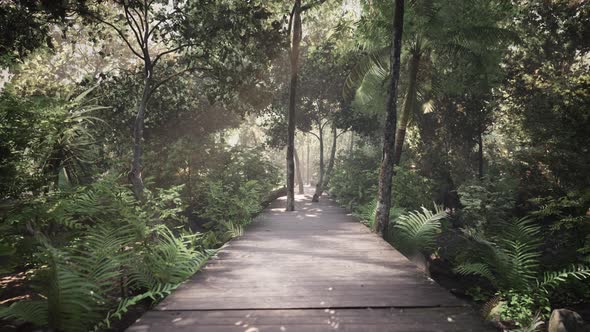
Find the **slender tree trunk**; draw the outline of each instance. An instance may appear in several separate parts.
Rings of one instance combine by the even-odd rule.
[[[330,153],[330,159],[327,166],[324,178],[324,180],[322,188],[322,192],[327,188],[329,188],[329,184],[331,176],[334,166],[336,154],[337,142],[338,135],[337,134],[337,130],[335,126],[333,126],[332,131],[332,145]]]
[[[350,142],[349,152],[349,156],[352,157],[353,153],[354,145],[354,133],[355,132],[351,131]]]
[[[295,0],[292,28],[292,41],[290,58],[291,62],[291,75],[289,101],[288,120],[288,129],[287,152],[287,200],[286,211],[295,211],[294,175],[294,148],[296,100],[298,72],[299,48],[302,34],[301,29],[301,19],[300,14],[301,0]]]
[[[129,179],[132,184],[134,193],[137,199],[142,199],[143,197],[144,186],[142,178],[142,166],[141,162],[144,125],[145,115],[149,98],[152,81],[151,74],[151,70],[146,61],[146,76],[144,80],[144,86],[141,100],[139,104],[133,131],[134,137],[132,168],[129,174]]]
[[[310,185],[310,145],[308,140],[307,145],[307,158],[306,156],[307,168],[306,172],[307,180],[307,184]]]
[[[391,204],[391,188],[393,173],[393,158],[395,146],[395,137],[397,117],[397,92],[400,70],[400,55],[403,30],[404,0],[395,0],[391,55],[391,75],[388,88],[388,93],[386,101],[386,111],[387,115],[384,129],[383,152],[380,170],[377,204],[374,226],[374,230],[385,238],[388,238],[389,212]]]
[[[417,86],[417,76],[419,68],[421,54],[419,49],[413,51],[413,53],[409,63],[408,74],[408,86],[404,102],[404,106],[399,118],[399,124],[397,128],[395,140],[394,165],[399,165],[401,158],[406,132],[409,121],[416,102]]]
[[[304,194],[304,185],[301,172],[300,161],[298,155],[297,150],[294,150],[295,167],[296,173],[296,178],[298,185],[299,191],[298,189],[298,194]]]
[[[319,177],[316,184],[316,189],[314,194],[312,198],[312,202],[319,202],[319,198],[323,191],[322,185],[323,185],[325,167],[324,164],[324,147],[323,130],[320,122],[319,129]]]
[[[479,179],[483,181],[484,175],[484,166],[483,147],[483,136],[482,131],[479,132],[478,143],[478,163]]]

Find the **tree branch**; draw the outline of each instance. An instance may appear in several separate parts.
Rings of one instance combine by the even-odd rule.
[[[287,36],[290,41],[291,35],[292,25],[292,21],[295,11],[295,5],[294,5],[290,13],[288,24],[288,32]]]
[[[125,42],[128,47],[135,55],[141,59],[145,60],[143,55],[142,57],[139,52],[137,52],[126,37],[122,30],[117,27],[112,23],[105,20],[96,15],[95,15],[90,12],[86,12],[82,14],[84,14],[89,16],[93,18],[99,22],[107,25],[117,32],[121,39]]]
[[[303,12],[316,6],[323,4],[326,0],[319,0],[316,2],[308,3],[308,4],[301,7],[300,12]]]
[[[195,46],[198,44],[196,43],[191,43],[187,44],[183,44],[171,49],[169,49],[158,54],[156,56],[154,59],[153,64],[155,64],[159,59],[165,55],[178,51],[186,47]]]
[[[174,73],[170,75],[155,83],[151,89],[150,90],[149,94],[150,96],[161,86],[171,80],[187,72],[194,70],[199,70],[204,71],[208,70],[207,68],[197,67],[188,67],[184,69]]]
[[[133,17],[129,11],[128,5],[124,3],[124,8],[125,16],[127,23],[127,24],[131,29],[138,43],[142,49],[143,49],[145,45],[144,40],[140,37],[142,33],[142,31],[134,17]]]
[[[337,135],[336,137],[338,138],[339,137],[343,134],[349,131],[347,130],[349,129],[346,129],[342,131],[338,134]]]
[[[147,17],[145,18],[145,22],[138,10],[134,7],[131,8],[137,16],[140,21],[141,25],[144,31],[146,28],[147,24]]]
[[[310,134],[314,136],[319,140],[320,140],[320,139],[319,135],[316,134],[310,131],[301,131],[306,134]]]

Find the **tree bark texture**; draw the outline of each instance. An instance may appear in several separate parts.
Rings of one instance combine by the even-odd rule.
[[[479,179],[483,181],[484,175],[484,167],[483,146],[483,136],[482,131],[479,132],[478,143],[478,167]]]
[[[304,185],[302,177],[301,168],[301,164],[298,155],[297,150],[294,150],[295,166],[296,174],[296,178],[298,185],[298,194],[304,194]]]
[[[397,117],[397,93],[400,71],[400,57],[403,28],[404,0],[395,0],[394,16],[392,37],[391,58],[390,62],[391,68],[391,76],[389,81],[388,92],[386,102],[386,121],[384,129],[383,152],[380,170],[376,212],[374,226],[374,230],[385,238],[388,238],[389,215],[391,203],[392,190],[391,186],[392,182],[394,166],[393,159],[395,148],[395,137]]]
[[[324,146],[323,129],[320,123],[319,128],[319,176],[317,181],[316,186],[315,192],[312,198],[312,202],[319,202],[319,198],[323,191],[322,186],[323,184],[325,167],[324,162]]]
[[[150,94],[152,80],[151,75],[151,69],[148,69],[148,65],[146,62],[146,76],[144,80],[144,86],[142,96],[139,104],[135,122],[133,134],[134,138],[132,167],[129,175],[129,179],[132,184],[133,190],[136,198],[141,199],[143,198],[144,185],[142,178],[142,166],[141,162],[144,125],[145,115]]]
[[[329,187],[329,184],[332,172],[334,167],[336,155],[337,141],[338,136],[337,134],[337,130],[335,126],[333,126],[332,131],[332,144],[330,154],[330,159],[327,166],[324,178],[323,186],[322,187],[322,191]]]
[[[419,49],[412,52],[408,68],[408,85],[404,102],[404,106],[399,118],[399,124],[397,128],[395,140],[394,165],[399,165],[401,158],[407,128],[413,111],[415,106],[417,93],[417,76],[419,68],[421,54]]]
[[[294,178],[295,176],[294,171],[295,166],[294,161],[294,144],[296,113],[296,98],[298,75],[299,48],[302,34],[301,29],[301,18],[300,14],[301,6],[301,0],[296,0],[295,3],[293,12],[292,33],[292,41],[290,58],[291,72],[288,117],[288,128],[287,151],[287,200],[286,211],[295,211]]]

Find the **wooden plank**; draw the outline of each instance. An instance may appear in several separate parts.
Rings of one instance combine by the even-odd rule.
[[[483,331],[487,328],[469,307],[423,275],[409,260],[327,198],[318,203],[310,203],[311,195],[298,197],[296,212],[283,212],[284,200],[280,199],[272,203],[247,230],[244,236],[229,243],[202,269],[128,330],[133,331],[324,331],[328,330],[349,331]]]
[[[220,331],[262,332],[267,331],[300,331],[304,332],[321,331],[398,331],[402,332],[427,331],[493,331],[493,329],[482,322],[475,313],[465,308],[421,308],[419,309],[334,309],[320,310],[316,309],[308,310],[237,310],[215,311],[152,311],[140,318],[137,323],[127,330],[133,332],[166,331],[209,331],[213,332]]]

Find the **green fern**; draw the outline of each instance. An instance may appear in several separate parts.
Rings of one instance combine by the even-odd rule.
[[[393,237],[395,242],[403,249],[407,251],[425,251],[433,249],[436,245],[436,239],[441,230],[440,220],[447,217],[447,213],[440,206],[435,206],[435,214],[424,207],[421,208],[422,211],[413,211],[398,217],[394,225],[394,232]]]
[[[505,224],[488,239],[477,232],[472,230],[466,230],[465,234],[472,244],[472,255],[464,263],[457,266],[453,271],[462,275],[476,275],[488,280],[498,289],[498,293],[504,300],[502,311],[510,319],[514,319],[524,330],[533,331],[538,327],[538,319],[530,321],[527,312],[539,311],[542,317],[547,316],[550,310],[549,304],[549,294],[552,289],[572,279],[582,280],[590,277],[590,266],[574,265],[559,271],[551,272],[545,272],[540,279],[540,240],[542,236],[540,228],[532,219],[524,217]]]
[[[539,281],[537,287],[543,291],[548,292],[553,289],[560,284],[569,281],[567,280],[572,278],[582,280],[590,277],[590,266],[578,265],[573,265],[560,271],[548,272],[543,273],[543,279]]]
[[[129,280],[130,286],[153,290],[163,284],[178,284],[196,272],[208,259],[215,251],[209,250],[202,252],[197,251],[189,246],[190,240],[183,237],[175,237],[167,226],[162,226],[155,228],[153,236],[156,238],[156,243],[146,248],[144,252],[131,263],[130,267],[131,271]]]
[[[455,268],[455,272],[464,275],[479,275],[487,279],[495,286],[502,289],[526,289],[532,281],[534,283],[538,274],[540,252],[539,249],[540,229],[531,218],[521,218],[505,224],[500,232],[490,241],[471,229],[464,232],[473,245],[473,257]],[[473,270],[474,266],[478,270]],[[486,269],[481,268],[485,265]]]
[[[232,222],[230,221],[228,222],[221,222],[222,225],[226,230],[227,231],[223,234],[229,239],[227,240],[242,236],[244,232],[244,226],[236,222]]]
[[[487,264],[481,263],[466,263],[458,266],[454,269],[455,272],[462,275],[473,275],[482,277],[488,280],[493,284],[496,284],[496,279],[490,268]]]
[[[361,220],[361,222],[371,228],[374,222],[376,210],[377,202],[376,200],[372,200],[372,201],[366,204],[360,206],[357,210],[353,215]]]
[[[37,301],[22,301],[16,302],[7,307],[0,307],[0,317],[4,319],[15,320],[21,320],[29,322],[37,326],[43,326],[47,324],[48,320],[48,307],[46,301],[41,300]]]
[[[177,288],[179,284],[168,284],[166,285],[160,285],[154,289],[129,298],[122,299],[114,310],[109,311],[106,316],[102,321],[95,325],[94,331],[104,330],[106,328],[111,328],[112,320],[118,319],[122,319],[124,314],[127,312],[130,307],[136,305],[140,302],[146,299],[150,298],[154,302],[158,301],[164,298]]]

